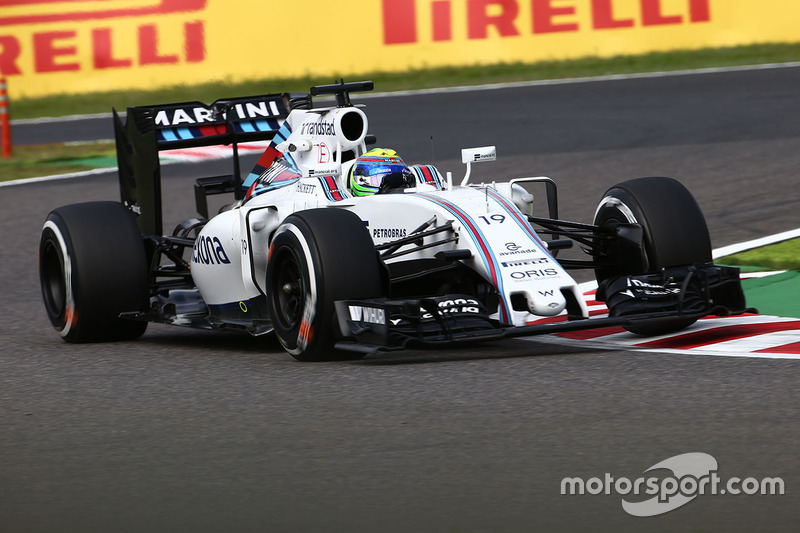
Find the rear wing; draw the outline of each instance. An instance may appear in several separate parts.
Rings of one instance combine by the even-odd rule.
[[[116,142],[121,200],[136,216],[140,230],[147,235],[162,235],[161,178],[159,152],[171,149],[217,145],[232,145],[233,169],[230,175],[199,178],[195,186],[195,196],[198,214],[208,219],[207,195],[233,192],[238,200],[242,194],[237,143],[270,140],[293,108],[311,108],[310,95],[282,93],[218,100],[210,105],[194,102],[149,106],[129,107],[124,123],[115,109],[113,115]]]

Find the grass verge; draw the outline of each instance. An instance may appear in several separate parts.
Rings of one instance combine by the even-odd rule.
[[[533,64],[507,63],[491,65],[414,70],[400,73],[371,73],[360,75],[346,75],[346,80],[373,79],[379,92],[508,82],[587,77],[605,75],[800,61],[800,43],[792,44],[767,44],[739,47],[653,53],[642,55],[605,58],[592,57],[567,61],[546,61]],[[62,95],[31,99],[16,99],[10,103],[12,119],[108,112],[113,106],[120,110],[130,106],[196,100],[208,103],[226,97],[279,92],[307,92],[310,86],[333,82],[329,77],[308,76],[301,78],[281,78],[249,81],[240,83],[212,82],[198,85],[169,87],[154,90],[114,91],[74,95]],[[114,147],[112,143],[94,143],[83,145],[63,145],[15,147],[13,158],[0,158],[0,181],[80,171],[105,166],[115,166]]]
[[[88,170],[105,167],[117,167],[115,145],[112,141],[99,143],[38,145],[14,147],[12,158],[0,158],[0,181],[55,175]]]
[[[518,63],[413,70],[399,73],[376,72],[356,75],[340,73],[348,80],[372,79],[380,92],[391,91],[518,81],[527,81],[622,74],[800,61],[800,43],[790,44],[766,44],[738,47],[705,49],[692,51],[675,51],[606,58],[591,57],[565,61],[547,61],[530,64]],[[11,118],[16,119],[108,112],[114,107],[121,109],[132,106],[196,100],[208,103],[220,98],[279,92],[307,92],[310,86],[334,82],[331,76],[308,76],[300,78],[279,78],[256,80],[239,83],[216,82],[187,86],[178,86],[148,90],[111,91],[77,95],[64,95],[14,100],[11,104]]]
[[[800,271],[800,239],[794,239],[720,258],[714,262],[720,264],[734,266],[746,267],[750,270],[791,270]]]

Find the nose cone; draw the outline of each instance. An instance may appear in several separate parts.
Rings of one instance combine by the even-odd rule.
[[[536,294],[527,298],[529,311],[533,314],[540,316],[554,316],[562,312],[566,306],[566,299],[560,290],[546,291],[540,291]]]

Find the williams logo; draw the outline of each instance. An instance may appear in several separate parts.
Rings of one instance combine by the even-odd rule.
[[[384,309],[359,306],[349,306],[349,309],[351,320],[355,322],[360,322],[372,324],[382,325],[386,324],[386,318]]]

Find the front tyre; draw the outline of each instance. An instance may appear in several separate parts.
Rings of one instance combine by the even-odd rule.
[[[613,228],[621,224],[638,224],[642,229],[643,237],[642,242],[643,250],[635,250],[629,247],[610,248],[607,258],[611,265],[596,269],[596,278],[601,287],[605,281],[628,275],[655,273],[665,268],[712,262],[712,252],[709,234],[705,219],[699,206],[690,192],[678,181],[665,177],[645,177],[626,181],[618,184],[606,191],[595,213],[594,224],[603,229],[603,233],[613,234]],[[625,328],[632,332],[643,335],[663,334],[683,329],[694,323],[693,318],[654,326],[634,326]]]
[[[126,340],[137,338],[144,333],[148,323],[119,319],[120,313],[146,310],[149,295],[148,282],[149,271],[143,239],[131,213],[119,202],[91,202],[65,206],[53,210],[48,216],[43,227],[39,247],[39,274],[44,305],[51,323],[65,341],[74,343]]]
[[[335,208],[321,208],[294,213],[285,219],[276,231],[270,244],[266,275],[267,283],[267,305],[276,335],[287,352],[299,361],[323,361],[354,357],[353,354],[336,352],[333,347],[336,339],[335,300],[374,298],[384,295],[384,279],[383,268],[368,231],[359,217],[351,212]]]

